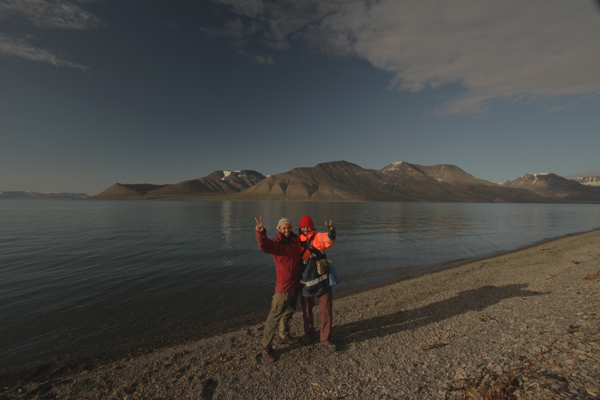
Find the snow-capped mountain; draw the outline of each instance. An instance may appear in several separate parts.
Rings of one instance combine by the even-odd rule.
[[[503,185],[515,188],[520,188],[527,189],[533,192],[548,198],[553,198],[568,201],[576,200],[582,202],[596,202],[600,201],[600,188],[586,186],[573,180],[566,179],[553,173],[528,173],[516,179],[516,180],[504,182]]]
[[[254,185],[264,179],[264,175],[252,170],[239,170],[235,171],[216,171],[205,177],[196,179],[183,181],[175,184],[167,185],[146,185],[116,184],[99,194],[91,198],[93,199],[171,199],[175,198],[182,199],[208,198],[222,196],[227,196],[231,194],[237,193]]]
[[[440,164],[432,166],[424,166],[401,161],[392,163],[381,169],[381,172],[388,174],[401,174],[405,176],[411,176],[414,178],[420,178],[422,179],[426,177],[433,179],[441,183],[467,183],[489,185],[493,185],[491,182],[479,179],[474,177],[455,165],[445,164]]]
[[[584,185],[589,186],[600,187],[600,176],[586,176],[588,177],[584,177],[572,178],[572,180]]]
[[[264,175],[256,171],[252,170],[224,170],[222,171],[216,171],[205,177],[209,179],[219,180],[223,182],[226,182],[239,189],[242,190],[254,185],[266,178]]]

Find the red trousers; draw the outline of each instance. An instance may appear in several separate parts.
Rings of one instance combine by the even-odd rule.
[[[326,345],[330,344],[331,339],[332,321],[332,290],[318,297],[318,302],[319,306],[321,327],[320,334],[320,340],[322,344]],[[303,314],[304,326],[304,331],[307,338],[312,338],[315,334],[313,311],[314,304],[315,302],[313,297],[307,297],[301,296],[301,302]]]

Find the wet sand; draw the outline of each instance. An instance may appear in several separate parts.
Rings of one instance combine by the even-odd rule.
[[[238,398],[269,399],[450,399],[468,398],[579,399],[600,398],[600,230],[546,242],[514,252],[474,262],[337,299],[334,292],[334,337],[338,352],[328,352],[317,342],[302,341],[299,345],[273,344],[279,360],[274,363],[264,363],[259,353],[263,324],[259,323],[203,339],[157,349],[142,348],[134,355],[59,366],[49,364],[19,375],[5,377],[0,385],[0,399],[172,399],[225,399]],[[296,312],[293,323],[293,334],[302,336],[302,317]]]

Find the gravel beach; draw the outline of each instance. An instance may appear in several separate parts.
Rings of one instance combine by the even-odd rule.
[[[0,387],[0,399],[228,399],[241,398],[266,399],[600,399],[600,230],[541,243],[528,248],[336,299],[334,290],[334,338],[338,351],[330,352],[317,342],[302,341],[297,345],[273,343],[278,359],[275,363],[264,362],[259,353],[263,324],[250,326],[204,339],[160,349],[141,349],[137,355],[101,362],[92,362],[60,367],[46,365],[28,373],[3,378]],[[297,311],[293,324],[293,335],[302,336],[302,316]]]

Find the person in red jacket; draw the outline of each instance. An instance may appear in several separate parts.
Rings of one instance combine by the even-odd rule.
[[[266,320],[262,342],[262,357],[269,362],[277,361],[270,343],[278,330],[279,341],[290,344],[295,344],[300,341],[291,335],[290,328],[299,293],[300,281],[300,261],[301,247],[298,237],[293,233],[291,220],[282,217],[277,226],[277,235],[273,241],[268,238],[262,220],[255,217],[256,223],[256,236],[259,248],[265,253],[273,255],[276,268],[276,284],[270,312]]]
[[[307,214],[300,220],[300,240],[305,248],[302,253],[301,302],[303,312],[304,328],[305,336],[310,340],[314,337],[315,333],[313,312],[312,312],[316,297],[318,301],[321,321],[320,342],[327,350],[336,351],[336,345],[331,341],[332,315],[332,293],[327,274],[323,275],[318,274],[316,265],[316,261],[322,252],[330,247],[335,243],[336,237],[336,232],[331,222],[325,225],[328,227],[328,233],[316,232],[313,221]]]

